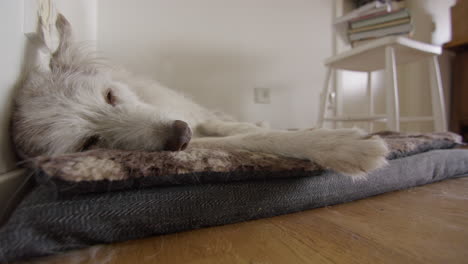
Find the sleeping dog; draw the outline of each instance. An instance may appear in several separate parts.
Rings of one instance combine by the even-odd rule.
[[[248,123],[237,122],[223,115],[210,111],[175,91],[161,85],[154,81],[144,79],[112,66],[73,43],[71,26],[64,16],[59,14],[56,21],[59,43],[57,48],[52,50],[45,41],[41,41],[41,52],[46,51],[47,59],[28,73],[15,99],[15,107],[13,117],[13,137],[16,149],[20,157],[27,158],[42,155],[53,155],[86,150],[92,148],[114,148],[128,150],[167,151],[182,151],[189,145],[204,148],[243,149],[314,161],[324,167],[354,177],[363,177],[370,171],[385,166],[388,149],[384,141],[377,136],[367,136],[363,131],[356,129],[318,129],[295,131],[274,130]],[[44,27],[40,26],[39,35],[44,36]]]

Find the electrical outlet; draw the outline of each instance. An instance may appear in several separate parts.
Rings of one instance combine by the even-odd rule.
[[[258,87],[254,88],[254,102],[258,104],[270,104],[271,100],[270,99],[270,89],[268,88],[263,88]]]

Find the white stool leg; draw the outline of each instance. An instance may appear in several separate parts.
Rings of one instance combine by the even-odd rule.
[[[400,131],[400,126],[399,117],[400,119],[399,110],[399,104],[398,91],[397,76],[396,67],[395,50],[393,46],[387,46],[385,50],[385,77],[386,99],[387,121],[387,125],[388,129],[395,131]]]
[[[322,92],[319,112],[318,123],[318,127],[323,127],[324,119],[327,111],[329,94],[330,94],[330,82],[331,78],[332,70],[329,66],[327,69],[325,81],[323,90]]]
[[[373,97],[371,80],[372,72],[368,72],[367,75],[367,90],[368,108],[368,112],[369,116],[375,115],[374,114],[374,102]],[[373,126],[374,124],[372,120],[371,119],[368,123],[368,128],[369,132],[372,132],[373,130]]]
[[[439,65],[438,61],[437,56],[433,56],[428,59],[429,65],[430,82],[431,86],[432,107],[434,123],[434,128],[436,132],[440,132],[447,131],[447,127],[444,98],[442,84]]]

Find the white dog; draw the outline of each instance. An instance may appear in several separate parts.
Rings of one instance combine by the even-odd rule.
[[[357,129],[342,129],[338,130],[320,129],[297,131],[273,130],[246,123],[235,122],[208,110],[188,99],[182,95],[155,82],[137,78],[126,72],[114,69],[72,43],[71,28],[69,23],[62,15],[58,15],[56,25],[60,40],[58,48],[52,52],[45,68],[38,67],[29,73],[16,97],[13,119],[13,137],[17,151],[22,158],[44,155],[54,155],[85,150],[94,147],[155,151],[167,150],[172,151],[184,150],[189,143],[194,146],[208,148],[237,148],[311,160],[324,167],[352,176],[361,177],[368,172],[386,164],[387,147],[384,141],[376,136],[369,136]]]

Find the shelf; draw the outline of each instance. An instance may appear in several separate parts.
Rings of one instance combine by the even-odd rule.
[[[342,69],[346,70],[368,72],[383,69],[385,68],[385,48],[392,45],[395,49],[397,64],[404,64],[414,62],[432,56],[439,55],[443,52],[441,47],[410,39],[406,37],[388,36],[362,45],[329,58],[325,60],[325,65],[337,69]]]

